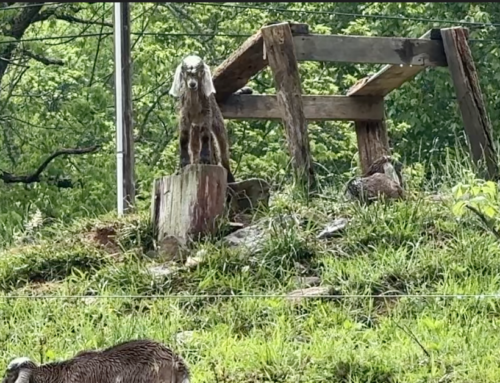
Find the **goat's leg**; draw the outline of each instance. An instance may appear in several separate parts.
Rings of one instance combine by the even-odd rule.
[[[181,118],[179,137],[180,151],[180,167],[181,169],[190,164],[190,155],[189,151],[190,139],[190,125],[186,118]]]
[[[227,183],[232,183],[236,181],[231,171],[229,159],[229,149],[228,138],[227,133],[224,126],[220,126],[219,124],[215,123],[213,132],[215,144],[217,148],[217,157],[218,163],[222,165],[226,169],[227,173]]]
[[[194,164],[199,164],[200,162],[200,152],[201,126],[197,125],[193,125],[191,129],[190,141],[189,150],[190,148],[191,163]]]
[[[201,128],[200,137],[201,135],[201,146],[200,159],[202,164],[207,164],[207,165],[212,163],[212,155],[211,151],[212,143],[212,139],[210,129],[208,126],[204,125]]]

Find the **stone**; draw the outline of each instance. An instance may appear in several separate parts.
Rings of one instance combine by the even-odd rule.
[[[253,225],[236,231],[225,237],[225,240],[229,246],[234,247],[247,247],[253,250],[259,249],[262,245],[264,237],[263,229],[257,225]]]
[[[341,234],[347,225],[349,221],[345,218],[339,218],[330,223],[317,235],[317,239],[327,239]]]
[[[299,302],[305,297],[318,297],[322,296],[329,295],[331,288],[329,287],[309,287],[311,288],[301,289],[295,290],[288,294],[286,297],[294,303],[298,303]]]
[[[297,277],[295,278],[296,284],[309,287],[315,287],[320,285],[321,283],[321,279],[318,277],[313,276],[309,277]]]
[[[149,273],[153,275],[153,277],[158,278],[163,278],[173,273],[173,270],[165,265],[158,265],[160,266],[155,266],[148,269]]]

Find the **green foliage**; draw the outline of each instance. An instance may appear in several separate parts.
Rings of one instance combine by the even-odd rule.
[[[48,177],[69,177],[77,182],[72,189],[60,189],[45,182],[28,185],[1,185],[2,193],[0,238],[9,241],[38,207],[45,215],[68,221],[80,217],[94,217],[115,209],[115,146],[113,72],[113,41],[110,27],[93,24],[71,23],[52,17],[46,21],[33,23],[22,38],[29,40],[19,46],[37,54],[63,60],[64,66],[46,65],[32,59],[28,61],[29,67],[10,65],[2,81],[2,87],[13,89],[0,97],[0,169],[16,174],[32,173],[48,155],[59,148],[102,144],[102,150],[96,154],[55,159],[43,174]],[[140,195],[147,200],[139,203],[147,207],[151,182],[154,178],[174,171],[177,165],[177,116],[173,99],[167,94],[175,67],[184,54],[199,53],[214,68],[262,25],[273,20],[289,20],[308,23],[313,33],[354,34],[372,36],[419,36],[432,27],[450,26],[431,19],[483,22],[495,21],[500,15],[493,3],[338,3],[282,3],[275,5],[268,3],[209,4],[203,3],[133,3],[132,8],[132,26],[134,118],[136,134],[136,172]],[[409,166],[416,169],[422,166],[439,168],[446,156],[462,157],[461,149],[465,143],[453,89],[446,69],[431,68],[387,97],[387,121],[393,151]],[[290,182],[289,158],[281,123],[266,121],[228,121],[232,162],[238,178],[261,177],[275,183]],[[310,142],[320,181],[344,181],[357,171],[357,144],[352,124],[345,122],[315,122],[309,124]],[[308,94],[342,94],[360,78],[378,70],[382,66],[321,63],[300,63],[300,70],[304,92]],[[496,27],[471,25],[471,46],[492,121],[498,120],[498,51],[495,40],[500,38]],[[112,3],[80,3],[77,18],[101,22],[112,22]],[[266,69],[250,80],[249,85],[258,93],[275,93],[270,69]],[[91,37],[36,41],[50,36],[77,36],[82,33]],[[57,8],[60,13],[75,14],[75,6],[68,4]],[[2,12],[2,22],[7,22],[16,11]],[[404,16],[418,19],[381,18],[377,15]],[[10,39],[3,36],[2,47]],[[20,50],[14,60],[23,57]]]

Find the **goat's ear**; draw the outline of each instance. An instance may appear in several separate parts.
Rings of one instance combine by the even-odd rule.
[[[21,369],[20,369],[16,380],[15,383],[29,383],[30,378],[31,374],[31,370],[28,368],[23,368]]]
[[[179,64],[177,67],[173,77],[173,81],[169,94],[173,96],[174,97],[178,97],[179,95],[181,85],[182,77],[181,79],[182,73],[182,64]]]
[[[203,91],[207,98],[208,97],[213,93],[215,94],[216,92],[213,82],[210,67],[206,64],[204,64],[204,68]]]

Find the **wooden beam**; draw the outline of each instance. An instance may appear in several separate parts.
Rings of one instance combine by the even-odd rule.
[[[377,73],[367,78],[361,80],[350,88],[346,95],[351,96],[385,96],[395,89],[399,88],[404,83],[412,79],[425,68],[424,66],[406,65],[386,65]],[[439,34],[434,30],[430,30],[421,37],[422,40],[432,38],[439,42]],[[442,54],[447,59],[442,44],[440,49]]]
[[[384,118],[384,103],[382,97],[355,97],[341,96],[321,96],[303,95],[304,113],[306,120],[322,121],[327,120],[353,121],[362,120],[379,120]],[[221,110],[225,119],[264,119],[273,120],[282,118],[282,112],[278,104],[277,96],[273,95],[231,95],[227,100],[219,104]]]
[[[214,70],[213,75],[213,80],[216,91],[215,98],[219,101],[223,101],[230,95],[247,84],[250,78],[262,70],[268,65],[268,61],[263,57],[263,38],[260,30],[244,42],[236,51]],[[289,23],[291,30],[294,35],[309,34],[309,28],[307,24]]]
[[[289,23],[282,23],[265,27],[261,29],[265,45],[266,53],[272,72],[277,94],[277,98],[285,128],[288,146],[297,179],[303,182],[307,189],[315,189],[315,180],[308,135],[307,126],[302,98],[302,90],[291,29]]]
[[[442,42],[433,40],[412,38],[386,37],[356,36],[326,35],[309,35],[305,36],[294,36],[294,42],[298,61],[310,61],[385,64],[421,66],[446,66],[446,57],[443,50]]]
[[[498,166],[496,152],[492,134],[492,126],[487,112],[476,69],[468,42],[468,29],[461,27],[440,29],[451,75],[470,148],[473,160],[477,166],[481,163],[486,164],[489,179],[498,179]]]

